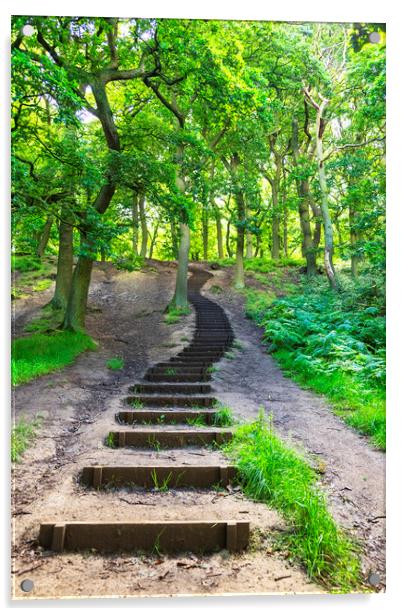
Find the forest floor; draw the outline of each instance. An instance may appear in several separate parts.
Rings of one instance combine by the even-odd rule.
[[[140,272],[118,272],[110,263],[95,266],[91,288],[87,326],[89,334],[100,343],[99,351],[83,353],[72,366],[17,387],[14,392],[14,415],[29,420],[40,414],[43,418],[33,446],[28,449],[13,471],[14,560],[14,597],[139,596],[242,593],[303,593],[326,592],[322,588],[310,582],[302,569],[272,549],[272,538],[286,527],[280,515],[265,505],[252,502],[236,490],[217,492],[194,490],[99,492],[82,488],[76,480],[82,466],[112,460],[118,464],[128,453],[105,449],[102,439],[114,425],[114,413],[121,409],[128,386],[140,381],[147,367],[179,352],[194,330],[194,315],[190,314],[172,326],[163,323],[163,314],[174,290],[175,264],[151,262]],[[231,289],[229,269],[216,270],[202,291],[225,308],[241,348],[235,350],[234,357],[222,359],[212,381],[216,397],[231,407],[237,418],[249,420],[257,417],[260,406],[272,413],[274,425],[280,436],[307,454],[319,469],[334,518],[362,543],[364,576],[375,571],[385,584],[384,493],[385,456],[333,414],[322,398],[301,388],[283,375],[273,360],[264,350],[259,329],[244,317],[243,297]],[[50,554],[37,547],[38,524],[45,521],[74,519],[161,518],[225,519],[245,514],[252,520],[253,536],[251,549],[243,554],[231,555],[225,551],[211,556],[170,557],[155,555]],[[130,452],[130,462],[173,459],[175,463],[195,464],[216,461],[222,454],[190,449],[173,452]],[[25,323],[32,319],[51,296],[49,289],[28,300],[16,300],[14,304],[15,335],[21,334]],[[124,358],[124,369],[117,371],[108,370],[105,363],[113,357]],[[21,592],[20,582],[27,578],[34,582],[34,590],[28,594]],[[221,288],[219,294],[207,290],[217,285]]]

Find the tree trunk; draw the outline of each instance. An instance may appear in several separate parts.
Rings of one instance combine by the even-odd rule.
[[[155,226],[155,228],[152,235],[151,240],[149,252],[149,259],[152,259],[154,247],[156,242],[157,234],[158,234],[159,222],[157,222]]]
[[[216,228],[217,238],[218,258],[220,259],[224,259],[223,240],[222,227],[222,223],[219,211],[217,208],[215,211]]]
[[[190,241],[190,229],[188,225],[182,222],[180,225],[180,241],[178,257],[178,263],[175,292],[173,301],[175,306],[179,308],[186,308],[188,304],[187,291],[188,285],[187,281]]]
[[[271,250],[271,256],[273,260],[279,260],[280,254],[280,227],[279,204],[279,183],[280,173],[277,166],[275,177],[271,183],[273,211],[272,216],[272,232],[271,239],[272,237]]]
[[[42,258],[47,246],[50,236],[51,229],[54,221],[54,216],[48,216],[42,231],[40,237],[38,244],[36,253],[39,258]]]
[[[141,243],[140,255],[143,259],[146,257],[148,238],[148,232],[146,220],[145,209],[145,196],[141,195],[138,202],[139,206],[139,215],[141,227]]]
[[[245,234],[246,212],[246,207],[243,190],[239,182],[238,171],[240,164],[240,157],[236,153],[231,156],[230,166],[237,209],[237,218],[236,255],[236,259],[234,271],[234,284],[235,288],[240,289],[244,288],[245,284],[244,277],[244,256]]]
[[[302,235],[302,253],[306,260],[307,276],[313,276],[317,274],[316,257],[316,253],[313,241],[310,222],[309,199],[309,189],[308,180],[302,177],[301,179],[296,178],[296,185],[298,196],[298,205],[300,224]],[[293,118],[292,127],[292,148],[294,165],[297,169],[299,162],[298,125],[297,120]],[[319,244],[320,237],[317,239]],[[319,231],[320,234],[320,226]]]
[[[202,211],[202,230],[203,252],[203,258],[204,260],[208,260],[208,247],[209,233],[208,222],[209,224],[208,215],[208,211],[206,206],[204,204]]]
[[[71,288],[73,268],[73,235],[72,216],[68,204],[61,207],[59,227],[59,242],[56,281],[55,286],[55,292],[50,304],[55,309],[66,309],[68,298]]]
[[[132,211],[132,237],[133,253],[136,258],[138,255],[138,249],[139,227],[139,223],[138,200],[138,195],[135,191],[133,194]]]
[[[85,319],[89,288],[94,257],[89,256],[79,255],[72,279],[72,283],[63,324],[64,329],[75,331],[85,331]],[[101,188],[95,202],[94,207],[101,215],[105,212],[112,199],[117,186],[110,181]],[[85,248],[85,252],[94,255],[96,248],[90,240],[89,242],[86,233],[81,232],[81,242]]]
[[[75,331],[85,331],[85,320],[88,294],[93,264],[93,259],[79,255],[78,261],[73,274],[71,291],[69,298],[63,325],[64,329]]]
[[[253,256],[253,236],[250,230],[246,229],[246,258],[250,260]]]
[[[171,220],[170,223],[171,238],[172,244],[172,251],[173,257],[176,261],[178,258],[178,243],[177,230],[174,221]]]
[[[360,239],[360,234],[356,227],[357,218],[356,211],[352,205],[350,205],[349,210],[349,218],[350,236],[351,258],[351,271],[352,277],[356,279],[358,276],[359,265],[361,260],[360,256],[355,253],[357,245]]]
[[[323,116],[325,108],[329,101],[325,99],[321,98],[322,101],[320,105],[314,102],[309,93],[305,91],[311,104],[316,108],[316,124],[315,128],[316,138],[316,152],[318,168],[319,181],[321,192],[321,212],[324,230],[324,265],[330,286],[336,291],[339,287],[333,264],[334,243],[333,240],[333,230],[328,198],[329,193],[327,184],[323,148],[323,136],[326,124]]]
[[[283,248],[284,256],[288,258],[288,222],[287,220],[288,212],[287,208],[284,204],[283,217]]]
[[[227,256],[231,259],[233,255],[230,244],[230,229],[231,223],[230,216],[227,221],[226,234],[226,248]]]

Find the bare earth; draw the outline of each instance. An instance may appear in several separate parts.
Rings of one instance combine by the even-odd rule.
[[[194,319],[192,314],[174,326],[163,324],[163,313],[174,289],[175,265],[153,262],[147,272],[118,272],[108,265],[96,266],[90,293],[89,332],[100,344],[100,351],[83,354],[71,367],[16,388],[14,395],[15,417],[33,417],[39,412],[44,418],[37,440],[13,471],[13,525],[13,598],[34,598],[98,596],[151,596],[241,593],[315,593],[326,591],[309,581],[304,571],[271,548],[273,538],[286,528],[279,514],[264,505],[249,501],[236,489],[220,492],[196,490],[171,490],[167,493],[139,490],[100,492],[81,487],[76,479],[83,465],[112,462],[116,464],[160,462],[186,464],[212,463],[221,460],[221,453],[200,449],[170,450],[166,451],[110,450],[103,445],[104,436],[115,427],[114,414],[123,407],[128,386],[139,381],[148,366],[176,354],[186,343],[182,338],[191,338]],[[243,316],[241,298],[230,289],[228,272],[218,270],[204,288],[205,294],[225,308],[238,339],[243,344],[233,360],[223,359],[212,383],[218,399],[229,404],[240,418],[249,419],[256,416],[261,405],[273,414],[275,426],[280,434],[314,457],[314,464],[326,469],[322,479],[335,518],[363,542],[365,573],[377,572],[385,584],[384,531],[384,456],[332,414],[323,400],[284,378],[272,359],[264,351],[259,330]],[[175,557],[135,554],[102,555],[94,553],[54,555],[39,548],[36,541],[40,522],[77,520],[160,519],[251,519],[252,547],[243,554],[232,555],[224,551],[211,556],[182,555]],[[33,302],[16,302],[15,327],[17,333],[49,295],[49,290]],[[125,358],[124,370],[113,372],[106,369],[105,362],[116,355]],[[35,582],[31,593],[23,593],[19,586],[24,578]],[[219,296],[206,290],[217,283],[225,290]]]

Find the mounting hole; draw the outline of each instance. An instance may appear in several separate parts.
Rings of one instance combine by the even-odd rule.
[[[380,42],[381,38],[380,33],[376,32],[373,32],[369,34],[369,41],[376,44]]]
[[[373,573],[369,575],[368,581],[371,586],[377,586],[379,585],[381,581],[380,577],[377,573]]]
[[[33,589],[34,585],[33,581],[29,579],[24,579],[21,583],[20,588],[21,586],[22,591],[26,592],[30,592]]]

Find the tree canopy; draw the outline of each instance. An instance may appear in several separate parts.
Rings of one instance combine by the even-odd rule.
[[[174,303],[180,308],[187,304],[187,268],[189,259],[235,259],[235,286],[244,287],[244,260],[258,256],[278,260],[303,259],[308,277],[325,273],[332,288],[339,289],[338,269],[348,269],[355,278],[363,268],[371,268],[382,277],[385,263],[385,31],[379,24],[380,42],[370,43],[371,24],[318,24],[197,20],[16,16],[12,23],[12,168],[13,248],[16,253],[57,253],[59,263],[54,304],[65,311],[64,328],[83,330],[92,265],[98,257],[132,265],[142,258],[179,259]]]

